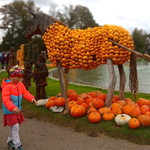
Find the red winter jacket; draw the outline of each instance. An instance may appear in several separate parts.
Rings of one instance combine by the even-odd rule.
[[[33,101],[31,100],[36,98],[28,92],[30,91],[27,91],[23,83],[20,83],[14,84],[10,82],[6,84],[5,82],[3,83],[2,81],[2,99],[3,113],[5,114],[9,114],[13,113],[14,108],[18,107],[21,111],[22,107],[22,98],[24,98],[31,102]]]

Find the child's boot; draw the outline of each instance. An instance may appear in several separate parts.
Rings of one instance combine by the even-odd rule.
[[[12,140],[8,142],[7,145],[11,150],[15,150],[15,147],[13,141]]]
[[[24,149],[21,144],[17,149],[14,150],[24,150]]]

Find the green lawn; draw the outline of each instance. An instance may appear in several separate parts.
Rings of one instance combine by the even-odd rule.
[[[61,126],[68,127],[72,127],[75,131],[79,132],[83,132],[89,136],[94,136],[92,137],[98,136],[101,134],[105,134],[112,137],[119,139],[123,139],[134,143],[150,145],[150,127],[138,127],[140,128],[134,130],[129,128],[128,125],[126,125],[122,127],[117,126],[114,120],[112,121],[103,121],[103,120],[96,124],[93,124],[88,121],[86,116],[79,118],[74,118],[69,114],[59,113],[55,113],[51,111],[44,107],[38,107],[33,104],[34,103],[30,103],[24,99],[23,104],[23,112],[26,118],[35,118],[41,121],[45,121],[51,123]],[[60,93],[60,87],[59,82],[48,78],[48,85],[46,88],[47,93],[47,97],[54,96]],[[77,85],[69,84],[69,89],[75,89],[78,94],[91,92],[94,91],[100,91],[104,93],[107,93],[107,91],[102,89],[85,86],[81,86]],[[139,93],[138,92],[137,97],[137,98],[142,97],[150,100],[149,95],[150,94]],[[32,87],[29,88],[29,90],[34,96],[35,94],[35,85],[32,81]],[[1,83],[2,79],[7,77],[7,73],[5,72],[1,72],[0,75],[0,81]],[[133,95],[130,93],[125,93],[125,97],[128,98],[126,97],[133,99]],[[115,91],[115,94],[118,94],[118,91]]]

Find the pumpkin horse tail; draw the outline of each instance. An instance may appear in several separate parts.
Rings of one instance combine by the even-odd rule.
[[[130,64],[129,69],[130,69],[129,73],[130,71],[129,78],[129,85],[131,92],[132,94],[133,92],[134,100],[136,100],[136,96],[138,88],[138,80],[137,71],[136,56],[134,53],[131,53]]]

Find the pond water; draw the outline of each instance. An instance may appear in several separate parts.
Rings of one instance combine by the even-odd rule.
[[[77,83],[86,85],[95,86],[100,88],[107,89],[108,88],[109,80],[108,70],[107,65],[102,65],[94,69],[88,70],[88,71],[80,69],[70,69],[69,71],[68,78],[69,82]],[[139,85],[138,92],[143,93],[150,93],[150,62],[144,61],[137,62],[137,66],[138,78]],[[124,64],[124,68],[126,76],[126,80],[125,91],[130,91],[129,88],[129,63],[125,63],[127,64]],[[117,78],[117,82],[115,90],[119,90],[119,75],[118,68],[119,67],[115,66],[115,71]],[[55,71],[53,71],[52,75],[54,78],[58,78],[57,71],[56,69]]]

